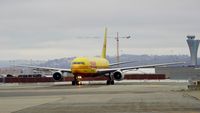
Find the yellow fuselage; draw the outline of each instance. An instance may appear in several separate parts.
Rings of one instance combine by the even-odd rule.
[[[82,57],[78,57],[80,58],[76,58],[72,61],[71,66],[71,68],[72,74],[77,75],[85,76],[89,75],[93,75],[97,74],[97,69],[102,69],[109,68],[109,62],[108,60],[104,58],[100,58],[96,57],[92,58]]]

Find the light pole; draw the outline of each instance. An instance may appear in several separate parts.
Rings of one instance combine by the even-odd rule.
[[[121,37],[119,37],[119,33],[117,31],[117,37],[115,38],[117,42],[117,63],[121,62],[120,61],[119,52],[119,38],[124,38],[128,39],[132,37],[131,36]],[[118,66],[119,68],[119,63]]]
[[[119,33],[117,31],[117,38],[116,36],[117,46],[117,63],[121,62],[119,60]],[[119,68],[119,65],[118,66]]]

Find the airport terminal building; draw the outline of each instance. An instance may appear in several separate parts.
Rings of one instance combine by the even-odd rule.
[[[179,79],[184,80],[182,79],[187,80],[200,79],[200,67],[189,67],[185,66],[183,67],[156,67],[155,69],[155,73],[158,74],[165,74],[167,78],[172,79]]]

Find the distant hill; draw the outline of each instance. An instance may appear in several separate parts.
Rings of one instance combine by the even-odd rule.
[[[47,67],[51,67],[64,68],[70,68],[70,65],[71,61],[76,57],[71,57],[67,58],[63,58],[50,60],[40,64],[39,66]]]
[[[134,66],[141,65],[152,64],[159,63],[174,62],[176,61],[187,62],[187,65],[189,65],[190,61],[190,57],[186,55],[164,55],[160,56],[156,55],[133,55],[125,54],[120,56],[120,62],[127,61],[134,61],[133,63],[125,64],[120,66]],[[72,60],[76,57],[71,57],[69,58],[62,58],[58,59],[50,60],[44,63],[41,63],[40,66],[51,67],[66,68],[70,68],[71,59]],[[116,57],[112,56],[107,56],[107,58],[110,62],[111,63],[115,63],[116,61]]]
[[[47,61],[39,60],[0,60],[0,67],[7,67],[17,65],[38,65],[46,62]]]
[[[152,64],[159,63],[172,62],[179,61],[183,62],[187,62],[186,66],[190,64],[190,57],[187,55],[152,55],[138,55],[124,54],[120,56],[120,60],[121,62],[126,61],[134,61],[133,63],[125,64],[120,66],[132,66],[141,65]],[[4,61],[0,61],[0,67],[7,67],[11,65],[37,65],[47,67],[67,68],[69,69],[71,61],[76,57],[71,57],[67,58],[62,58],[45,61],[39,60],[26,60]],[[116,57],[114,56],[107,56],[107,57],[111,64],[116,62]],[[200,58],[198,58],[198,64],[200,64]]]

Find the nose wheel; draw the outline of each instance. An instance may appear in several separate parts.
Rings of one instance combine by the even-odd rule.
[[[72,85],[82,85],[81,81],[77,81],[73,80],[72,83]]]
[[[79,76],[75,76],[73,82],[72,80],[72,85],[82,85],[81,78],[83,77]]]

